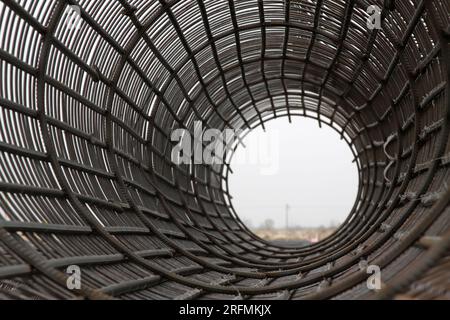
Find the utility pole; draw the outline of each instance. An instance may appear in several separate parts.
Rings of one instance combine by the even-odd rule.
[[[289,204],[286,204],[285,211],[285,218],[286,226],[286,230],[289,230],[289,212],[290,208]]]

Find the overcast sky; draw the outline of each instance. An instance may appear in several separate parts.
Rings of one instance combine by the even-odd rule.
[[[356,198],[358,183],[357,166],[352,162],[353,157],[350,149],[337,132],[327,126],[319,128],[317,120],[295,117],[291,125],[286,117],[266,123],[266,133],[260,127],[251,132],[245,139],[247,149],[239,147],[231,162],[234,173],[229,176],[230,192],[234,198],[232,203],[243,221],[251,221],[250,227],[258,227],[267,219],[273,219],[277,227],[285,227],[285,205],[290,204],[289,226],[327,226],[332,222],[343,222],[350,211]],[[260,154],[259,161],[255,161],[255,155]],[[270,162],[267,156],[268,149],[271,155]]]

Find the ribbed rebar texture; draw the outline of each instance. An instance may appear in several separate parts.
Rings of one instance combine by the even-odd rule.
[[[450,298],[450,194],[448,189],[450,154],[449,130],[450,120],[450,2],[446,0],[172,0],[0,0],[0,298],[40,299],[107,298],[134,299],[299,299]],[[180,127],[193,131],[194,121],[202,121],[204,128],[249,130],[275,118],[305,116],[334,128],[351,147],[359,170],[360,183],[357,201],[347,220],[330,238],[303,248],[278,247],[255,236],[240,221],[231,204],[227,185],[228,165],[175,165],[171,160],[171,131]],[[382,290],[372,290],[367,284],[369,265],[381,267]],[[368,28],[369,5],[380,7],[380,28]],[[68,267],[79,266],[81,273],[81,288],[73,288]]]

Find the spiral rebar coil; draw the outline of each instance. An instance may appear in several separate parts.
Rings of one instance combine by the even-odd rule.
[[[44,299],[109,298],[132,299],[285,299],[450,298],[450,194],[448,189],[450,154],[449,130],[450,120],[450,2],[446,0],[245,0],[82,0],[0,0],[0,299]],[[335,129],[352,148],[359,171],[360,184],[357,201],[347,220],[332,237],[303,248],[282,248],[258,238],[243,225],[231,206],[227,184],[229,165],[174,165],[171,159],[170,131],[177,128],[193,129],[194,121],[202,121],[205,127],[223,129],[229,127],[249,130],[277,117],[307,116]],[[371,290],[366,282],[370,264],[382,268],[382,290]],[[82,269],[81,288],[69,289],[67,267],[75,265]],[[368,28],[369,5],[379,6],[381,28]]]

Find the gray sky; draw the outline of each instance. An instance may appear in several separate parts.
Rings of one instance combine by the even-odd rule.
[[[245,140],[247,149],[239,147],[231,163],[234,173],[229,176],[230,192],[234,198],[232,202],[237,212],[243,221],[250,220],[253,227],[258,227],[267,219],[274,219],[276,227],[285,227],[285,205],[290,204],[289,225],[313,226],[328,225],[333,221],[342,222],[347,216],[355,202],[358,185],[358,177],[356,164],[352,163],[353,157],[350,149],[337,132],[325,125],[320,129],[316,120],[294,117],[291,125],[285,117],[280,119],[273,120],[266,124],[266,134],[260,127],[249,134]],[[270,163],[265,156],[257,162],[248,155],[263,154],[267,149],[266,145],[270,146]]]

